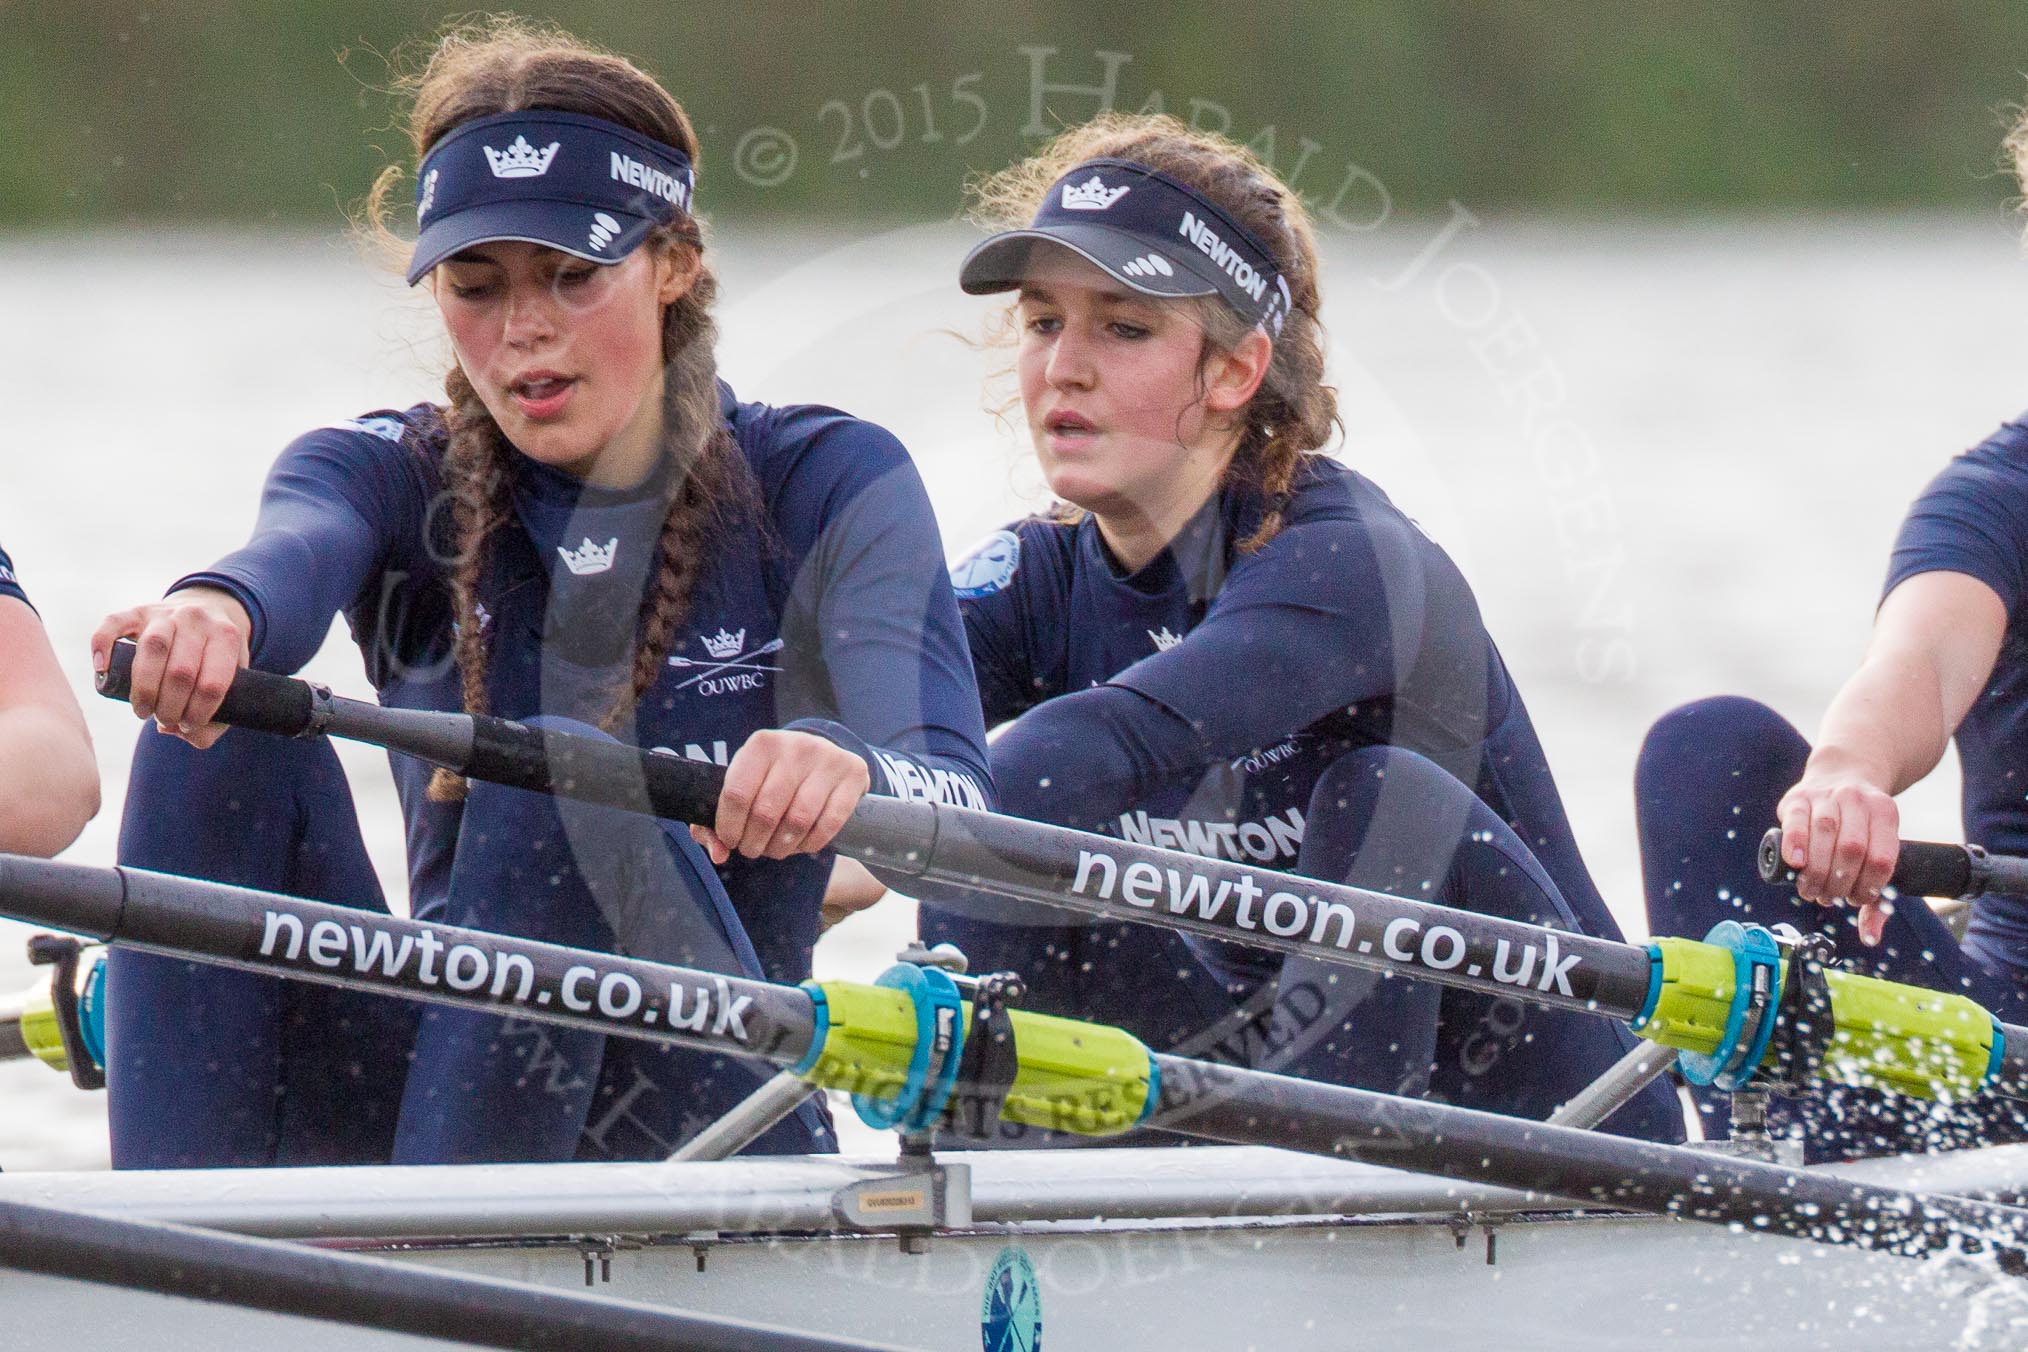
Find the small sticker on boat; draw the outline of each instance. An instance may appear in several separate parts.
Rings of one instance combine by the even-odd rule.
[[[1021,547],[1019,538],[1012,530],[1000,530],[991,535],[951,569],[952,584],[957,595],[962,600],[976,600],[995,594],[1006,587],[1018,569]]]
[[[1040,1290],[1033,1264],[1023,1249],[1010,1246],[999,1253],[987,1278],[982,1305],[982,1349],[986,1352],[1041,1352],[1042,1318]]]

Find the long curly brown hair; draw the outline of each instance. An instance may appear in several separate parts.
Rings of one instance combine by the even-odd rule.
[[[2011,125],[2003,142],[2003,151],[2021,192],[2019,206],[2024,214],[2028,214],[2028,103],[2008,110]]]
[[[1238,547],[1256,551],[1277,533],[1293,480],[1305,456],[1321,449],[1340,426],[1335,389],[1324,382],[1324,335],[1320,320],[1319,264],[1312,223],[1299,197],[1249,149],[1221,135],[1196,129],[1169,115],[1107,113],[1058,135],[1034,155],[970,185],[972,219],[991,230],[1013,229],[1029,225],[1050,187],[1075,165],[1101,156],[1125,160],[1157,170],[1203,194],[1248,229],[1269,251],[1292,291],[1293,309],[1275,343],[1267,376],[1243,414],[1245,421],[1226,479],[1257,487],[1267,506],[1259,525]],[[1181,303],[1194,307],[1207,343],[1231,351],[1248,332],[1248,323],[1215,297]],[[997,337],[1012,338],[1012,323],[1004,323]],[[1081,516],[1075,508],[1059,508],[1059,516]]]
[[[594,47],[557,28],[510,17],[492,17],[451,27],[439,35],[419,69],[397,80],[396,90],[410,99],[407,129],[418,164],[436,142],[465,122],[508,111],[545,110],[596,116],[678,149],[698,164],[699,143],[685,111],[655,80],[627,59]],[[755,498],[751,476],[718,404],[712,306],[718,284],[699,258],[694,285],[664,312],[661,342],[665,373],[663,453],[672,464],[655,576],[642,601],[629,679],[616,693],[602,726],[620,729],[658,676],[715,534]],[[515,459],[509,444],[462,369],[454,364],[445,381],[447,445],[441,465],[454,536],[448,577],[457,619],[455,650],[466,712],[488,712],[489,636],[480,622],[480,584],[491,538],[510,522]],[[409,173],[392,165],[377,178],[363,213],[365,228],[384,249],[407,252],[388,224],[396,195]],[[641,247],[702,255],[703,241],[698,222],[686,212],[653,233]],[[439,769],[428,790],[435,801],[458,801],[467,789],[462,778]]]

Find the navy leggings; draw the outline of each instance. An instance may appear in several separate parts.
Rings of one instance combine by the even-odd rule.
[[[1633,1036],[1615,1021],[1307,958],[1288,958],[1264,981],[1231,976],[1231,966],[1175,933],[1151,926],[1100,921],[1085,923],[994,923],[985,906],[923,905],[924,939],[953,942],[966,952],[973,971],[1017,970],[1029,984],[1029,1008],[1114,1024],[1133,1032],[1154,1049],[1538,1119],[1574,1095],[1634,1045]],[[1554,884],[1510,827],[1462,783],[1426,758],[1401,748],[1370,746],[1335,760],[1312,789],[1295,873],[1571,931],[1580,928]],[[1681,1113],[1672,1090],[1656,1084],[1616,1114],[1607,1129],[1648,1139],[1681,1140]],[[1001,1143],[1027,1143],[1010,1127]]]
[[[1767,925],[1784,922],[1831,937],[1839,964],[1870,975],[1964,993],[2008,1023],[2028,1018],[2028,1003],[2019,987],[1965,950],[1921,899],[1905,899],[1894,908],[1878,949],[1861,944],[1852,910],[1826,908],[1798,899],[1791,887],[1761,882],[1755,854],[1782,795],[1800,778],[1810,750],[1806,739],[1778,713],[1748,698],[1718,697],[1691,703],[1667,714],[1648,732],[1636,767],[1636,797],[1647,906],[1653,933],[1700,938],[1725,918]],[[1810,1159],[1837,1159],[2028,1138],[2020,1110],[2003,1099],[1939,1105],[1858,1088],[1829,1085],[1812,1097],[1772,1104],[1769,1129],[1785,1134],[1803,1132]],[[1729,1135],[1728,1095],[1693,1088],[1706,1138]]]
[[[184,1167],[367,1162],[438,1163],[660,1158],[759,1085],[769,1068],[732,1058],[503,1017],[242,974],[194,962],[116,951],[109,976],[109,1092],[115,1167]],[[446,898],[418,899],[417,918],[759,978],[761,965],[715,871],[681,825],[475,782],[466,803]],[[119,849],[121,863],[385,912],[341,768],[329,745],[232,732],[208,752],[145,730],[137,750]],[[749,1148],[763,1153],[835,1149],[827,1114],[812,1100]]]

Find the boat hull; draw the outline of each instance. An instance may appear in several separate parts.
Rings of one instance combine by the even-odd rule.
[[[1555,1199],[1254,1148],[1197,1148],[939,1155],[953,1198],[942,1227],[854,1230],[841,1221],[842,1198],[888,1184],[892,1163],[828,1158],[673,1164],[15,1175],[0,1178],[0,1196],[298,1240],[412,1264],[917,1348],[1207,1348],[1426,1348],[1434,1337],[1511,1349],[1670,1348],[2016,1348],[2028,1342],[2028,1285],[1962,1255],[1917,1260],[1673,1220],[1573,1209]],[[76,1346],[216,1348],[221,1337],[298,1351],[431,1345],[182,1300],[5,1273],[0,1294],[17,1329],[58,1321]],[[1951,1186],[1971,1191],[2021,1173],[2021,1147],[1951,1161]],[[1865,1165],[1874,1181],[1921,1185],[1923,1164]]]

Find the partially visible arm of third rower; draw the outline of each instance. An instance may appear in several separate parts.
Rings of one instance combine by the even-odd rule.
[[[100,788],[92,745],[82,715],[35,611],[8,584],[12,576],[0,553],[0,850],[46,856],[68,847],[100,806]]]
[[[1988,584],[1962,572],[1936,571],[1911,576],[1893,588],[1879,609],[1865,659],[1829,705],[1803,776],[1778,805],[1785,861],[1799,872],[1798,889],[1804,898],[1826,904],[1843,898],[1861,902],[1860,931],[1866,943],[1877,943],[1886,918],[1880,902],[1899,853],[1899,820],[1894,797],[1936,767],[1953,733],[1991,677],[2009,617],[2003,600]]]

